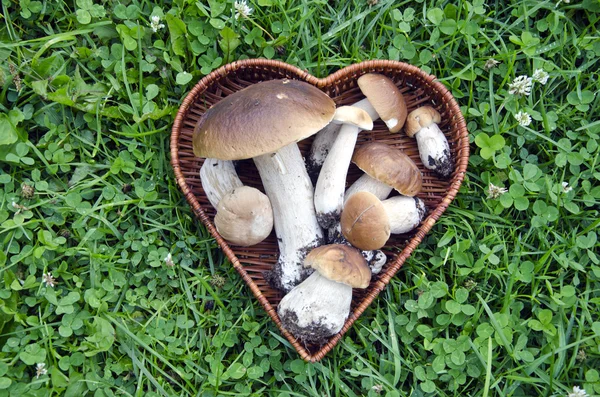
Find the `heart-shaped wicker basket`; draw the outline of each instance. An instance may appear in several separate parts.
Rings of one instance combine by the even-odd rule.
[[[323,79],[319,79],[291,65],[278,61],[254,59],[234,62],[217,69],[199,81],[184,100],[178,112],[172,129],[171,142],[172,164],[178,184],[197,217],[202,221],[266,311],[304,360],[314,362],[320,360],[331,350],[368,306],[386,286],[455,197],[462,182],[467,168],[469,153],[468,132],[459,107],[449,91],[431,75],[414,66],[399,62],[383,60],[367,61],[349,66]],[[455,162],[455,169],[449,181],[440,179],[422,165],[415,140],[407,137],[403,132],[391,134],[381,121],[376,122],[373,130],[359,134],[357,145],[372,141],[377,141],[399,148],[412,158],[423,172],[423,191],[417,196],[423,199],[428,209],[428,215],[417,230],[407,235],[393,235],[384,250],[388,256],[388,261],[380,274],[374,276],[368,288],[364,290],[354,290],[351,312],[340,332],[332,337],[323,345],[307,345],[299,341],[282,327],[275,308],[282,297],[279,291],[272,289],[262,276],[276,262],[278,255],[277,239],[273,232],[263,243],[250,247],[229,246],[217,232],[212,222],[215,213],[202,188],[199,172],[204,159],[194,157],[192,149],[192,136],[195,124],[207,109],[229,94],[260,81],[285,78],[303,80],[323,90],[339,105],[351,104],[363,98],[356,82],[357,78],[368,72],[380,73],[390,77],[404,94],[409,112],[418,106],[427,104],[437,109],[443,118],[440,127],[448,139]],[[243,183],[264,191],[252,160],[241,161],[237,169]],[[349,185],[362,173],[352,164],[347,179]],[[299,142],[299,147],[304,154],[308,153],[312,138]]]

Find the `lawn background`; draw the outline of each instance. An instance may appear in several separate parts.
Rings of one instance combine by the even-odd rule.
[[[565,396],[577,385],[591,395],[600,393],[600,264],[597,234],[600,187],[599,152],[600,1],[352,1],[348,2],[255,0],[248,4],[253,13],[237,18],[233,1],[70,1],[2,0],[0,18],[0,379],[0,396],[229,395],[334,396]],[[472,154],[466,179],[455,201],[386,289],[332,352],[316,365],[304,363],[267,316],[192,213],[176,185],[169,162],[169,137],[174,115],[186,92],[204,75],[227,62],[252,57],[280,58],[321,78],[346,65],[368,59],[394,59],[414,64],[437,76],[453,92],[469,125]],[[509,85],[517,76],[530,75],[541,68],[551,76],[545,84],[534,82],[529,95],[510,94]],[[488,197],[489,183],[509,190],[497,198]],[[534,120],[520,127],[514,115],[526,111]],[[50,272],[55,286],[43,280]],[[164,262],[171,252],[173,267]],[[490,58],[500,63],[491,69]]]

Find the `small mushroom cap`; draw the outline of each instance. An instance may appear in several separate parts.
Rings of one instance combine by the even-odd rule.
[[[217,213],[214,219],[214,223],[217,230],[225,240],[233,244],[244,246],[249,246],[257,244],[264,240],[271,232],[273,228],[273,213],[270,201],[267,196],[257,189],[247,186],[242,186],[236,188],[222,198],[217,205]]]
[[[223,160],[237,160],[251,158],[276,151],[280,148],[308,137],[316,133],[331,121],[335,112],[335,103],[329,96],[310,84],[296,80],[283,79],[266,81],[249,86],[224,98],[207,110],[196,125],[193,136],[193,150],[195,156],[215,158]]]
[[[352,245],[362,250],[376,250],[382,248],[388,240],[390,236],[391,228],[389,216],[381,202],[376,196],[369,192],[365,191],[361,191],[352,195],[346,202],[343,209],[340,222],[343,235]]]
[[[355,248],[342,244],[331,244],[318,247],[312,250],[306,257],[304,263],[304,267],[312,267],[323,276],[333,281],[349,285],[354,288],[365,288],[369,285],[371,277],[371,272],[362,254]]]
[[[380,117],[386,124],[392,133],[398,132],[404,126],[407,115],[407,107],[403,96],[392,80],[383,75],[374,73],[368,73],[358,78],[357,82],[361,92],[365,95]]]
[[[361,146],[354,153],[352,160],[359,168],[373,178],[392,187],[404,196],[414,196],[420,192],[422,188],[422,174],[417,165],[404,153],[385,144],[376,142],[372,142]]]
[[[333,122],[337,124],[350,124],[354,125],[358,127],[362,130],[367,130],[369,131],[373,129],[373,121],[368,113],[364,110],[357,107],[351,106],[341,106],[336,109],[334,117]]]
[[[412,111],[408,116],[405,129],[406,134],[410,137],[412,137],[422,128],[428,127],[433,123],[439,124],[441,121],[441,117],[438,111],[430,106],[422,106]]]

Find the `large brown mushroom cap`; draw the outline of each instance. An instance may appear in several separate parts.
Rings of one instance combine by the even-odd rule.
[[[357,82],[361,91],[367,98],[370,103],[388,127],[390,131],[394,133],[399,131],[404,126],[407,115],[407,107],[403,96],[392,80],[383,75],[374,73],[368,73],[358,78]]]
[[[301,81],[284,79],[267,81],[251,85],[226,97],[207,110],[195,127],[193,138],[193,150],[195,156],[215,158],[223,160],[235,160],[251,158],[276,151],[282,147],[310,136],[317,132],[331,121],[335,112],[335,104],[331,98],[312,85]]]
[[[352,160],[359,168],[373,178],[392,187],[401,194],[407,196],[414,196],[420,192],[422,188],[422,174],[417,165],[404,153],[385,144],[376,142],[372,142],[361,146],[354,153]]]
[[[323,276],[333,281],[349,285],[354,288],[365,288],[370,284],[371,272],[362,254],[355,248],[342,244],[331,244],[318,247],[312,250],[305,258],[304,266],[313,268]]]
[[[247,186],[241,186],[234,189],[220,200],[217,206],[217,213],[214,219],[214,223],[217,230],[225,240],[231,243],[243,246],[251,246],[259,243],[265,239],[271,232],[273,228],[273,212],[271,203],[267,196],[257,189]]]
[[[408,116],[406,124],[405,132],[407,136],[412,137],[421,129],[429,126],[433,123],[439,124],[441,121],[441,116],[437,110],[430,106],[422,106],[412,111]]]
[[[362,250],[376,250],[382,248],[388,240],[390,236],[391,228],[389,216],[380,200],[373,194],[365,191],[361,191],[354,194],[346,201],[341,216],[340,224],[343,235],[352,245]]]

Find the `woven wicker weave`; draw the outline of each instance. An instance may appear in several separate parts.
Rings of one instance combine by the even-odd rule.
[[[314,362],[320,360],[330,351],[368,306],[386,286],[454,198],[462,182],[467,167],[469,152],[468,133],[458,105],[448,90],[432,76],[413,66],[399,62],[380,60],[364,62],[347,67],[323,79],[319,79],[295,67],[279,61],[258,59],[238,61],[221,67],[200,80],[183,101],[172,128],[171,143],[172,164],[178,184],[194,212],[214,237],[235,268],[284,335],[296,349],[304,360]],[[454,173],[449,181],[441,180],[423,166],[419,157],[415,139],[407,138],[405,133],[391,134],[382,122],[376,122],[373,131],[360,133],[357,145],[374,140],[388,144],[401,149],[412,158],[423,172],[423,191],[417,196],[424,200],[428,209],[428,215],[417,230],[409,235],[393,236],[384,250],[388,256],[388,262],[380,274],[373,277],[370,286],[365,290],[354,290],[351,312],[342,330],[322,346],[306,345],[297,340],[282,327],[275,310],[282,294],[268,286],[262,274],[271,268],[278,258],[278,245],[273,232],[266,241],[251,247],[229,246],[219,235],[212,222],[215,212],[202,189],[199,172],[203,159],[194,157],[192,150],[192,135],[195,124],[205,111],[224,97],[251,84],[266,80],[282,78],[305,80],[321,89],[333,98],[337,105],[349,105],[363,98],[356,84],[357,77],[369,72],[381,73],[391,78],[404,94],[409,112],[421,104],[427,104],[436,108],[443,117],[440,127],[447,137],[456,163]],[[255,167],[250,159],[239,163],[238,172],[243,183],[264,191]],[[353,164],[348,173],[348,185],[362,174]],[[298,143],[301,150],[305,155],[310,148],[312,138]]]

